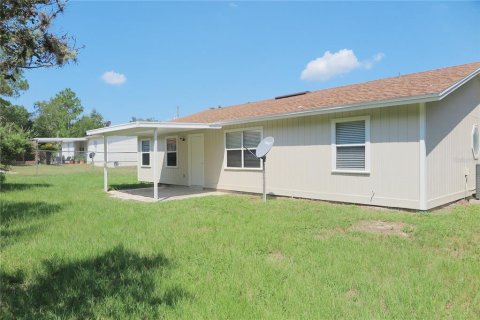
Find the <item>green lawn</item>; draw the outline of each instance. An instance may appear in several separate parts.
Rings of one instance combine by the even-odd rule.
[[[336,205],[307,200],[273,199],[264,205],[257,196],[218,196],[160,203],[140,203],[111,199],[102,192],[102,171],[88,166],[40,167],[41,175],[36,176],[34,167],[13,167],[1,192],[1,319],[78,319],[95,318],[130,319],[169,318],[200,319],[361,318],[436,319],[441,318],[480,319],[480,207],[460,205],[427,214],[371,209],[348,205]],[[372,220],[405,222],[407,236],[377,234],[350,230],[357,222]],[[111,184],[118,185],[136,183],[134,170],[116,169],[111,171]]]

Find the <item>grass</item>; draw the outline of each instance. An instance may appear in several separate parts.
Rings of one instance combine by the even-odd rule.
[[[36,177],[34,167],[14,167],[1,191],[1,301],[0,318],[5,319],[137,319],[179,318],[190,319],[243,318],[247,319],[312,318],[418,318],[480,318],[480,210],[478,206],[459,205],[431,213],[415,213],[369,209],[350,205],[337,205],[305,200],[273,199],[264,205],[257,196],[218,196],[160,203],[129,202],[110,198],[102,192],[102,170],[87,166],[40,167],[40,175]],[[352,231],[351,227],[359,222],[371,220],[402,222],[409,237]],[[136,183],[135,172],[130,169],[111,169],[110,182],[119,187]]]

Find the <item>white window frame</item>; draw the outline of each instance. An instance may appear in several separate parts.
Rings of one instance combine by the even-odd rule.
[[[178,168],[179,157],[178,156],[179,139],[178,136],[166,136],[165,139],[165,167],[167,168],[171,168],[175,169]],[[169,139],[175,139],[176,143],[176,150],[174,151],[168,151],[167,146],[167,140]],[[174,166],[169,166],[168,163],[168,153],[176,153],[176,165]]]
[[[141,139],[140,142],[140,166],[143,168],[149,168],[151,167],[152,159],[151,153],[152,147],[151,139]],[[143,154],[145,153],[149,153],[149,165],[144,165],[143,162]],[[143,143],[144,141],[148,141],[149,143],[149,150],[148,152],[144,152],[143,149]]]
[[[263,138],[263,127],[245,127],[247,128],[232,129],[228,130],[224,130],[224,169],[229,170],[253,171],[259,171],[263,170],[263,161],[260,160],[260,167],[258,168],[249,168],[251,167],[245,168],[244,165],[244,157],[243,152],[247,150],[243,147],[243,131],[259,131],[260,133],[260,140],[264,139]],[[242,142],[242,148],[238,148],[228,149],[229,150],[240,150],[242,151],[242,155],[241,160],[242,166],[240,167],[228,167],[227,164],[227,157],[226,138],[226,134],[229,133],[233,132],[237,132],[240,131],[242,132],[241,140]]]
[[[471,136],[471,143],[472,153],[475,160],[478,160],[480,155],[480,149],[479,147],[479,152],[475,153],[474,143],[473,138],[473,136],[475,132],[475,130],[478,130],[480,135],[480,127],[478,125],[474,124],[472,129]],[[480,145],[480,141],[479,139],[479,143]]]
[[[370,139],[370,116],[359,116],[357,117],[352,117],[332,119],[331,122],[331,142],[332,164],[332,173],[339,173],[362,174],[370,174],[371,166]],[[365,170],[351,169],[337,169],[336,165],[337,155],[336,132],[336,124],[346,122],[360,121],[365,120],[365,144],[346,144],[340,145],[344,147],[353,146],[365,146]]]

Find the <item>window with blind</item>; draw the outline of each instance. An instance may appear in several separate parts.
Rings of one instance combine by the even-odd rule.
[[[369,165],[369,117],[360,117],[358,118],[342,119],[332,120],[332,127],[333,163],[333,171],[340,171],[369,172]]]
[[[252,129],[248,130],[242,130],[230,131],[225,133],[226,164],[226,168],[261,168],[261,160],[255,157],[256,148],[261,140],[262,138],[262,131],[259,129]]]
[[[177,138],[175,137],[167,137],[166,140],[166,166],[176,168],[177,166]]]
[[[142,140],[141,143],[141,160],[142,166],[150,166],[150,141],[148,140]]]

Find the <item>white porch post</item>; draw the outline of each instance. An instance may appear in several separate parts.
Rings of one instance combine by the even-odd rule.
[[[158,147],[158,130],[159,129],[155,128],[153,134],[153,155],[152,159],[153,163],[153,177],[154,187],[153,185],[154,191],[154,199],[158,199],[158,163],[157,159]]]
[[[104,191],[107,192],[108,192],[108,172],[107,159],[108,161],[107,154],[108,150],[107,145],[107,136],[104,135],[103,137],[104,151]]]

